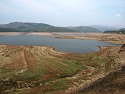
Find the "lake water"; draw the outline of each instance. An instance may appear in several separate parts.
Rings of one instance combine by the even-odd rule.
[[[116,44],[113,44],[102,42],[95,40],[88,40],[72,39],[61,39],[53,38],[50,36],[45,36],[29,35],[18,35],[14,36],[0,36],[0,44],[4,44],[17,45],[31,45],[46,46],[50,46],[54,48],[58,51],[68,52],[73,53],[83,53],[97,51],[99,50],[98,46],[116,46]]]

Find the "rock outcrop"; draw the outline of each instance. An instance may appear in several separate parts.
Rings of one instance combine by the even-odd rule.
[[[125,50],[125,44],[123,44],[120,49],[119,52],[124,52]]]

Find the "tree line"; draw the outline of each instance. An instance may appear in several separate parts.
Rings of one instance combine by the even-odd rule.
[[[125,34],[125,28],[117,30],[109,30],[103,32],[105,33],[112,33],[121,34]]]

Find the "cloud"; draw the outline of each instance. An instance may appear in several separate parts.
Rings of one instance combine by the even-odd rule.
[[[49,4],[46,2],[42,0],[41,1],[39,0],[11,0],[16,6],[17,4],[19,8],[20,6],[19,10],[21,10],[27,14],[27,11],[32,14],[42,14],[40,15],[44,14],[48,15],[53,14],[58,14],[59,16],[60,12],[56,9],[55,8],[55,7],[50,4]]]
[[[120,22],[116,24],[124,23],[125,22],[125,18],[123,17],[125,14],[124,10],[125,6],[125,0],[84,0],[0,0],[0,22],[1,24],[2,22],[1,20],[6,21],[9,19],[13,21],[18,20],[26,21],[43,22],[53,24],[66,26],[66,24],[72,25],[97,24],[103,24],[101,23],[107,24],[111,22],[112,22],[112,25],[115,21]],[[18,19],[15,19],[16,18]]]
[[[117,13],[119,14],[116,14],[116,17],[121,17],[121,14]]]

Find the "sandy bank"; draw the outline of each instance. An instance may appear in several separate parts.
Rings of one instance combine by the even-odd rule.
[[[52,33],[48,32],[0,32],[0,35],[8,35],[6,36],[13,35],[52,35]]]
[[[0,35],[8,35],[6,36],[13,35],[20,35],[24,33],[25,32],[0,32]]]
[[[55,38],[66,39],[75,39],[88,40],[97,40],[110,43],[119,44],[125,44],[125,34],[111,34],[97,33],[88,33],[83,36],[76,36],[72,35],[68,36],[58,36]]]
[[[83,35],[87,33],[83,33],[71,32],[0,32],[0,35],[22,35],[20,34],[29,35]]]
[[[53,35],[53,33],[49,32],[31,32],[29,33],[25,34],[27,35]]]

